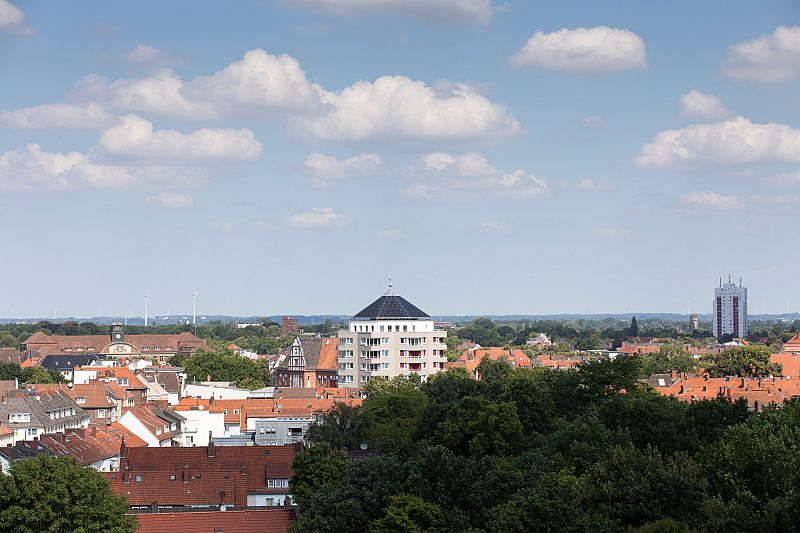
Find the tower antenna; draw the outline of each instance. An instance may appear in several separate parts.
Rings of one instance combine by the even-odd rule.
[[[144,297],[144,326],[148,326],[148,293],[146,290]]]

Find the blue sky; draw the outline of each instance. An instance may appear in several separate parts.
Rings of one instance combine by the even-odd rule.
[[[491,2],[487,0],[319,0],[236,2],[80,2],[0,0],[0,221],[4,228],[0,316],[63,315],[140,314],[146,289],[153,313],[187,313],[195,287],[201,312],[237,314],[354,313],[384,291],[389,276],[400,293],[433,314],[684,311],[708,312],[718,277],[730,272],[749,286],[751,313],[800,309],[796,212],[800,190],[800,7],[795,1],[678,1],[660,5],[636,1]]]

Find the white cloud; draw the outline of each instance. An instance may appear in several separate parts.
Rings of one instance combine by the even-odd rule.
[[[681,114],[685,117],[703,120],[719,120],[729,117],[730,113],[716,96],[695,90],[692,90],[682,96],[680,100]]]
[[[765,35],[753,40],[736,44],[730,47],[723,68],[724,73],[729,77],[735,79],[766,83],[776,83],[786,81],[796,77],[800,70],[800,26],[787,27],[779,25],[771,35]]]
[[[76,152],[60,153],[46,152],[37,144],[29,144],[23,149],[13,150],[0,154],[0,192],[21,192],[62,191],[92,188],[152,188],[165,186],[174,187],[183,187],[197,184],[201,180],[199,170],[179,167],[149,166],[131,166],[94,163],[87,155]]]
[[[800,185],[800,170],[795,172],[785,173],[783,174],[772,176],[767,177],[763,180],[766,184],[774,186],[791,186]]]
[[[597,228],[592,230],[589,234],[590,236],[598,239],[609,240],[626,238],[631,236],[631,231],[626,228],[604,227],[606,228]]]
[[[125,53],[123,57],[126,61],[131,63],[152,66],[166,66],[180,64],[181,60],[177,57],[159,48],[144,44],[138,44],[137,46]]]
[[[501,234],[507,232],[509,228],[504,224],[500,222],[496,221],[489,221],[481,224],[482,229],[487,232],[494,234]]]
[[[603,128],[606,126],[605,120],[600,116],[588,116],[583,119],[583,124],[589,127],[598,129]]]
[[[714,164],[727,165],[769,162],[800,162],[800,131],[789,126],[775,123],[755,124],[742,116],[722,122],[693,125],[680,129],[666,130],[658,133],[652,141],[644,145],[636,161],[640,166],[665,167],[669,166],[682,167],[700,164]]]
[[[697,207],[720,209],[731,209],[740,207],[740,203],[738,197],[730,195],[724,195],[711,191],[693,191],[682,197],[681,202],[686,205]]]
[[[112,81],[98,75],[90,75],[77,82],[69,98],[78,101],[93,101],[104,104],[118,110],[157,114],[167,116],[201,120],[215,117],[217,113],[213,105],[206,102],[191,101],[182,95],[184,84],[181,78],[171,70],[163,69],[147,77],[131,80],[120,79]]]
[[[415,170],[413,174],[414,183],[406,190],[406,194],[417,197],[442,199],[451,197],[480,198],[493,197],[497,198],[525,200],[545,195],[548,190],[546,181],[518,169],[512,172],[505,172],[493,166],[482,156],[473,152],[458,154],[438,152],[427,154],[421,158],[421,168]]]
[[[254,159],[260,155],[262,148],[250,129],[213,129],[203,128],[187,134],[174,130],[160,130],[154,131],[152,123],[135,115],[128,115],[120,118],[120,124],[104,131],[101,135],[97,146],[108,154],[187,159]]]
[[[490,21],[492,16],[492,8],[490,0],[288,0],[286,4],[295,7],[318,9],[334,14],[348,16],[363,14],[385,14],[393,16],[403,16],[431,23],[445,23],[449,24],[466,23],[486,23]]]
[[[579,73],[597,73],[641,69],[646,66],[646,49],[644,41],[636,34],[628,30],[600,26],[590,28],[564,29],[551,33],[535,32],[522,49],[510,59],[512,64],[519,67],[533,66],[549,70]]]
[[[376,154],[367,153],[358,155],[345,159],[339,159],[319,153],[313,153],[306,158],[304,165],[313,174],[312,183],[315,187],[326,187],[333,181],[348,179],[372,175],[382,168],[382,159]]]
[[[163,207],[173,209],[179,209],[191,207],[193,204],[193,199],[191,195],[187,193],[165,192],[147,197],[147,202],[151,205],[159,207]]]
[[[77,82],[70,98],[77,100],[102,102],[118,110],[157,114],[195,120],[215,118],[231,113],[244,113],[258,108],[303,111],[319,108],[322,91],[317,85],[309,83],[297,60],[288,55],[273,56],[260,49],[247,51],[242,60],[232,63],[221,70],[209,76],[201,76],[185,82],[173,70],[163,69],[149,76],[130,80],[120,79],[112,81],[98,75],[91,75]]]
[[[263,49],[256,49],[246,52],[242,60],[231,64],[211,76],[199,77],[187,83],[185,89],[180,91],[191,99],[205,102],[209,105],[224,107],[244,106],[302,110],[308,107],[318,105],[321,91],[319,87],[309,82],[298,61],[288,54],[277,56],[267,54]]]
[[[327,227],[344,222],[346,218],[344,215],[337,213],[331,208],[312,208],[310,210],[293,214],[289,217],[288,221],[291,226],[298,227]]]
[[[614,186],[598,183],[591,179],[585,178],[577,181],[564,181],[559,183],[559,187],[566,189],[595,191],[604,190],[612,190]]]
[[[16,6],[6,0],[0,0],[0,31],[8,31],[19,34],[26,35],[33,35],[35,32],[24,24],[24,13]]]
[[[0,111],[0,127],[23,129],[100,129],[112,125],[116,118],[100,105],[95,103],[90,103],[83,105],[77,105],[62,103],[53,103],[6,111]]]
[[[324,102],[330,105],[330,111],[318,117],[299,121],[299,125],[313,137],[326,140],[362,140],[380,138],[401,137],[421,139],[460,139],[510,136],[519,133],[522,129],[518,122],[504,106],[493,103],[466,84],[451,84],[446,92],[438,92],[424,83],[401,76],[382,76],[374,82],[360,81],[338,93],[325,93]]]

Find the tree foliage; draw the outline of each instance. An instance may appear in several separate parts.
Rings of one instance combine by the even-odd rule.
[[[270,373],[265,364],[259,360],[254,360],[238,355],[227,349],[212,350],[201,350],[182,361],[181,366],[186,370],[187,378],[190,382],[210,380],[217,381],[235,382],[240,386],[248,388],[261,388],[270,383]]]
[[[718,354],[706,356],[706,370],[713,377],[735,376],[746,377],[764,377],[772,375],[780,375],[782,371],[782,365],[778,363],[770,363],[771,352],[767,347],[759,345],[750,345],[728,349]]]
[[[0,475],[0,530],[22,533],[59,533],[67,531],[78,533],[102,532],[115,533],[132,533],[136,528],[136,518],[125,514],[129,509],[125,497],[114,494],[101,474],[92,469],[79,466],[70,458],[51,458],[43,453],[33,458],[12,462],[10,475]]]

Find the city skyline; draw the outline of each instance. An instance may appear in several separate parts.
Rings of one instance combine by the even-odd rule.
[[[800,191],[800,65],[798,7],[793,1],[676,3],[659,7],[619,1],[534,6],[529,3],[474,0],[383,2],[379,8],[360,1],[242,2],[233,10],[198,4],[142,2],[135,4],[0,1],[0,175],[0,223],[7,228],[0,294],[0,315],[51,316],[142,315],[146,291],[153,316],[191,310],[193,290],[197,289],[198,314],[352,314],[381,294],[390,276],[401,294],[432,315],[663,312],[711,312],[712,288],[730,271],[750,288],[749,314],[793,312],[800,281],[792,269],[800,254],[788,236]]]

